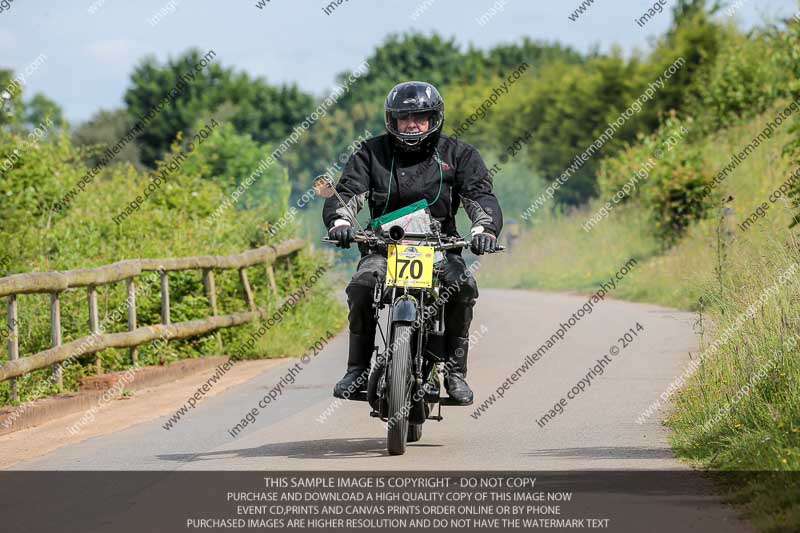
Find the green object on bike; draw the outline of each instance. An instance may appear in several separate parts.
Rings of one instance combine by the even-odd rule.
[[[370,226],[375,230],[387,223],[419,210],[424,209],[429,206],[428,205],[427,201],[423,199],[409,205],[385,214],[370,221]]]

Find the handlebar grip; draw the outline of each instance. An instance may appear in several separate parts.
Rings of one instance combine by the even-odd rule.
[[[321,240],[323,242],[336,244],[339,241],[328,237],[322,237]],[[362,236],[358,235],[357,234],[353,240],[353,242],[366,242],[366,239]]]

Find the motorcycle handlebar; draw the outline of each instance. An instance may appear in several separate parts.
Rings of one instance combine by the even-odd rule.
[[[426,245],[432,245],[435,250],[447,250],[459,248],[468,248],[471,244],[470,242],[463,239],[440,243],[436,242],[426,243]],[[369,236],[365,235],[361,232],[357,232],[353,241],[380,246],[386,246],[389,244],[394,244],[392,242],[377,236]],[[335,244],[339,241],[324,236],[321,241]],[[495,252],[505,251],[505,247],[501,245],[496,245]]]

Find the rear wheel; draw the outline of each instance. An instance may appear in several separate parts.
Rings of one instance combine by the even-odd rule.
[[[409,423],[409,427],[408,431],[407,442],[415,442],[419,441],[422,437],[422,428],[423,424],[413,424]],[[422,403],[422,409],[424,418],[427,419],[431,412],[433,405],[423,400]]]
[[[401,455],[405,453],[406,440],[409,435],[409,426],[408,419],[413,381],[410,367],[412,355],[412,326],[407,324],[396,324],[393,328],[393,332],[390,344],[393,348],[391,358],[388,406],[389,425],[388,429],[387,448],[390,455]]]
[[[409,424],[408,432],[407,437],[407,442],[416,442],[420,440],[422,436],[422,424]]]

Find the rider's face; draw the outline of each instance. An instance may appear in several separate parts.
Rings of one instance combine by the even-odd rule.
[[[422,114],[414,114],[410,115],[406,118],[397,118],[397,128],[402,133],[422,133],[427,132],[430,126],[429,115],[420,113]]]

